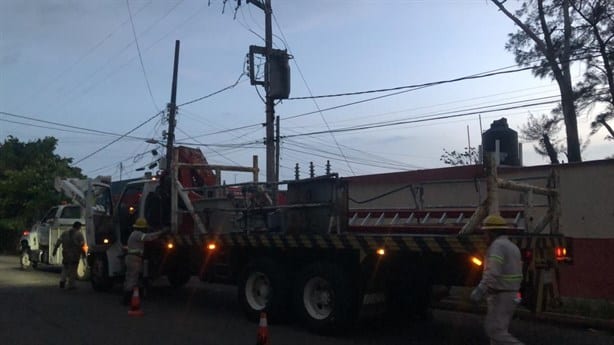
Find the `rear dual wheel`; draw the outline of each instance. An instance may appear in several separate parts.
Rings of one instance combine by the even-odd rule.
[[[309,265],[299,273],[295,283],[293,302],[296,314],[309,328],[319,333],[333,333],[347,328],[356,320],[359,309],[357,298],[356,287],[352,286],[352,282],[348,274],[338,265],[324,262]]]
[[[266,312],[268,320],[273,322],[282,321],[287,314],[288,296],[288,285],[284,276],[284,267],[269,259],[260,259],[249,263],[239,278],[238,293],[238,299],[248,319],[254,321],[258,321],[261,312]]]

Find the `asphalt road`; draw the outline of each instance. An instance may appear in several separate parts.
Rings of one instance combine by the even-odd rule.
[[[92,290],[87,282],[79,282],[77,291],[65,291],[58,288],[59,273],[57,269],[46,269],[23,271],[18,268],[18,259],[14,256],[0,256],[0,344],[148,344],[255,344],[258,325],[245,320],[236,299],[236,288],[218,285],[206,285],[195,279],[182,289],[172,290],[162,281],[143,303],[144,317],[128,317],[126,307],[120,305],[120,289],[107,293],[97,293]],[[373,320],[361,322],[357,328],[343,335],[332,337],[315,335],[293,322],[269,325],[270,345],[285,344],[463,344],[489,344],[483,332],[481,315],[444,311],[434,311],[432,321],[425,323],[404,321],[393,324],[385,324]],[[512,333],[527,344],[586,345],[614,344],[614,335],[589,329],[573,329],[547,324],[514,320],[511,329]]]

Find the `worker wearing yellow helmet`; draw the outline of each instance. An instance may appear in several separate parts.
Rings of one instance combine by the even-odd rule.
[[[509,240],[506,234],[511,228],[500,215],[489,215],[484,219],[482,229],[489,245],[486,253],[483,276],[479,284],[471,294],[470,299],[476,303],[486,297],[488,310],[485,321],[485,330],[490,339],[492,345],[503,344],[523,344],[510,334],[508,330],[517,302],[517,296],[522,280],[522,265],[520,252],[517,246]]]
[[[128,239],[127,244],[127,250],[125,258],[126,269],[126,273],[124,285],[124,295],[122,301],[125,305],[129,304],[132,295],[132,291],[134,288],[139,286],[139,276],[142,272],[143,266],[143,262],[144,246],[145,242],[151,241],[157,239],[167,231],[148,232],[149,226],[145,218],[138,218],[132,226],[133,230]]]

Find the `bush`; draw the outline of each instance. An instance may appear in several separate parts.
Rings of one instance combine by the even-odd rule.
[[[23,222],[11,219],[4,219],[0,221],[0,253],[7,254],[13,254],[18,252],[19,242],[22,232],[25,228]]]

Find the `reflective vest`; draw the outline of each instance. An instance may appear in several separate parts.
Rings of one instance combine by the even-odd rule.
[[[490,293],[519,291],[522,280],[522,264],[520,251],[516,245],[507,238],[504,234],[495,239],[487,249],[483,275],[480,283],[479,288]]]

